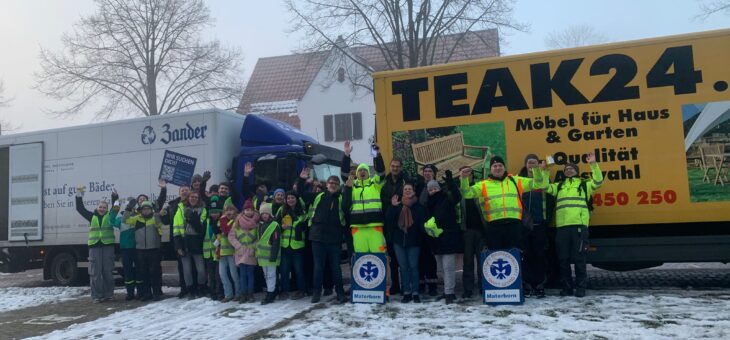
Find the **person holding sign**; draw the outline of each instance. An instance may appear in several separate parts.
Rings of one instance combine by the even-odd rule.
[[[463,168],[460,175],[461,191],[466,200],[477,196],[483,217],[487,223],[486,232],[486,239],[487,247],[491,250],[507,250],[513,248],[522,249],[522,228],[523,206],[521,195],[525,190],[530,191],[544,187],[547,183],[540,170],[536,172],[534,179],[520,176],[513,176],[506,171],[504,160],[499,156],[493,156],[489,162],[490,173],[487,179],[478,182],[470,186],[468,180],[471,168]]]
[[[555,219],[557,231],[556,236],[556,244],[560,269],[561,281],[563,287],[560,293],[561,296],[573,295],[575,286],[575,297],[584,297],[587,281],[586,261],[588,248],[588,230],[592,208],[591,199],[593,192],[603,184],[603,175],[596,161],[595,154],[591,152],[586,155],[585,159],[591,169],[591,179],[583,179],[579,177],[579,167],[575,164],[566,164],[564,170],[565,179],[557,183],[546,185],[546,192],[556,197]],[[570,263],[575,264],[575,285],[573,283]],[[546,171],[544,161],[541,165],[541,172]]]
[[[93,212],[88,211],[84,206],[83,197],[85,190],[85,186],[77,186],[75,204],[77,212],[88,221],[90,226],[87,244],[89,248],[89,270],[91,295],[94,302],[108,301],[112,300],[114,292],[114,279],[113,275],[115,251],[115,239],[114,230],[111,221],[115,220],[120,207],[114,204],[118,198],[115,188],[112,192],[111,196],[114,207],[110,212],[108,201],[100,200],[96,208]]]
[[[463,253],[463,242],[461,229],[456,217],[456,206],[461,200],[461,196],[455,182],[451,170],[446,170],[444,180],[449,187],[449,191],[453,194],[447,195],[441,188],[439,183],[435,180],[431,180],[427,185],[429,196],[427,204],[427,213],[430,223],[425,224],[426,232],[430,237],[431,249],[439,266],[443,270],[445,304],[454,303],[456,297],[454,293],[456,284],[456,254]]]
[[[187,290],[190,298],[195,298],[197,294],[203,295],[206,281],[205,268],[203,257],[203,242],[207,217],[207,210],[202,201],[198,192],[191,192],[188,197],[182,208],[177,210],[173,220],[173,225],[174,245],[178,256],[181,260],[183,268],[184,279],[187,286]],[[198,286],[193,286],[193,264],[195,267]]]

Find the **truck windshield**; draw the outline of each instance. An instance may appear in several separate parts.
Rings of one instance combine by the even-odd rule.
[[[341,167],[327,164],[321,164],[317,165],[313,165],[314,174],[315,178],[321,181],[326,181],[329,176],[336,176],[340,179],[340,168]]]

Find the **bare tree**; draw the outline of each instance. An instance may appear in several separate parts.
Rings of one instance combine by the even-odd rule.
[[[14,99],[6,97],[5,92],[4,81],[0,78],[0,109],[4,108],[9,106],[9,103]],[[11,123],[5,119],[0,119],[0,136],[4,132],[17,130],[19,127]]]
[[[348,49],[354,47],[365,46],[377,49],[384,59],[388,69],[401,69],[434,64],[435,55],[445,55],[443,62],[447,62],[453,54],[458,42],[450,46],[448,51],[436,51],[444,45],[439,43],[445,36],[460,33],[462,38],[470,32],[489,28],[525,30],[526,26],[512,20],[512,0],[310,0],[285,0],[288,9],[294,16],[292,30],[303,32],[308,39],[304,41],[303,49],[308,51],[337,50],[350,61],[360,65],[362,69],[369,70],[370,66],[357,56],[350,53]]]
[[[727,15],[730,15],[730,0],[700,0],[700,14],[696,17],[703,20],[716,13],[723,12]]]
[[[96,118],[108,119],[114,113],[136,111],[148,116],[171,113],[183,110],[220,105],[230,107],[239,100],[242,93],[240,51],[222,47],[218,41],[202,41],[201,31],[212,25],[213,20],[202,0],[94,0],[98,8],[94,14],[81,18],[71,33],[64,34],[62,41],[65,48],[57,53],[42,48],[41,57],[42,72],[36,74],[38,90],[59,100],[70,100],[71,106],[54,112],[60,114],[73,114],[95,102],[101,103]]]
[[[546,46],[551,49],[555,49],[575,47],[598,44],[605,43],[610,40],[603,34],[598,31],[592,26],[583,24],[571,26],[563,30],[554,31],[549,34],[545,40]]]

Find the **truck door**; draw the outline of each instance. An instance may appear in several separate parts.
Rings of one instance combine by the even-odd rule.
[[[43,209],[43,143],[28,143],[30,144],[14,145],[9,147],[7,158],[0,157],[0,165],[3,169],[0,174],[4,174],[4,169],[7,169],[8,197],[8,202],[0,206],[0,215],[7,216],[6,226],[8,241],[43,240]],[[3,162],[8,159],[8,163]]]

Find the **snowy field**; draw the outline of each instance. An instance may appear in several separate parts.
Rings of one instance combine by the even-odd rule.
[[[89,289],[82,287],[40,287],[30,288],[8,287],[6,288],[0,288],[0,312],[4,312],[14,310],[51,303],[55,303],[72,299],[88,294]]]
[[[332,305],[325,303],[313,305],[306,300],[278,302],[265,306],[255,304],[221,303],[203,299],[189,301],[172,298],[131,310],[119,312],[91,322],[74,325],[43,336],[42,339],[139,338],[162,339],[236,339],[249,337],[278,338],[421,339],[449,339],[506,336],[510,338],[628,339],[643,338],[699,338],[730,339],[730,291],[698,291],[664,290],[659,291],[589,291],[589,296],[583,299],[550,297],[542,300],[529,299],[524,306],[484,306],[475,300],[447,306],[440,302],[413,304],[390,303],[386,305]]]

